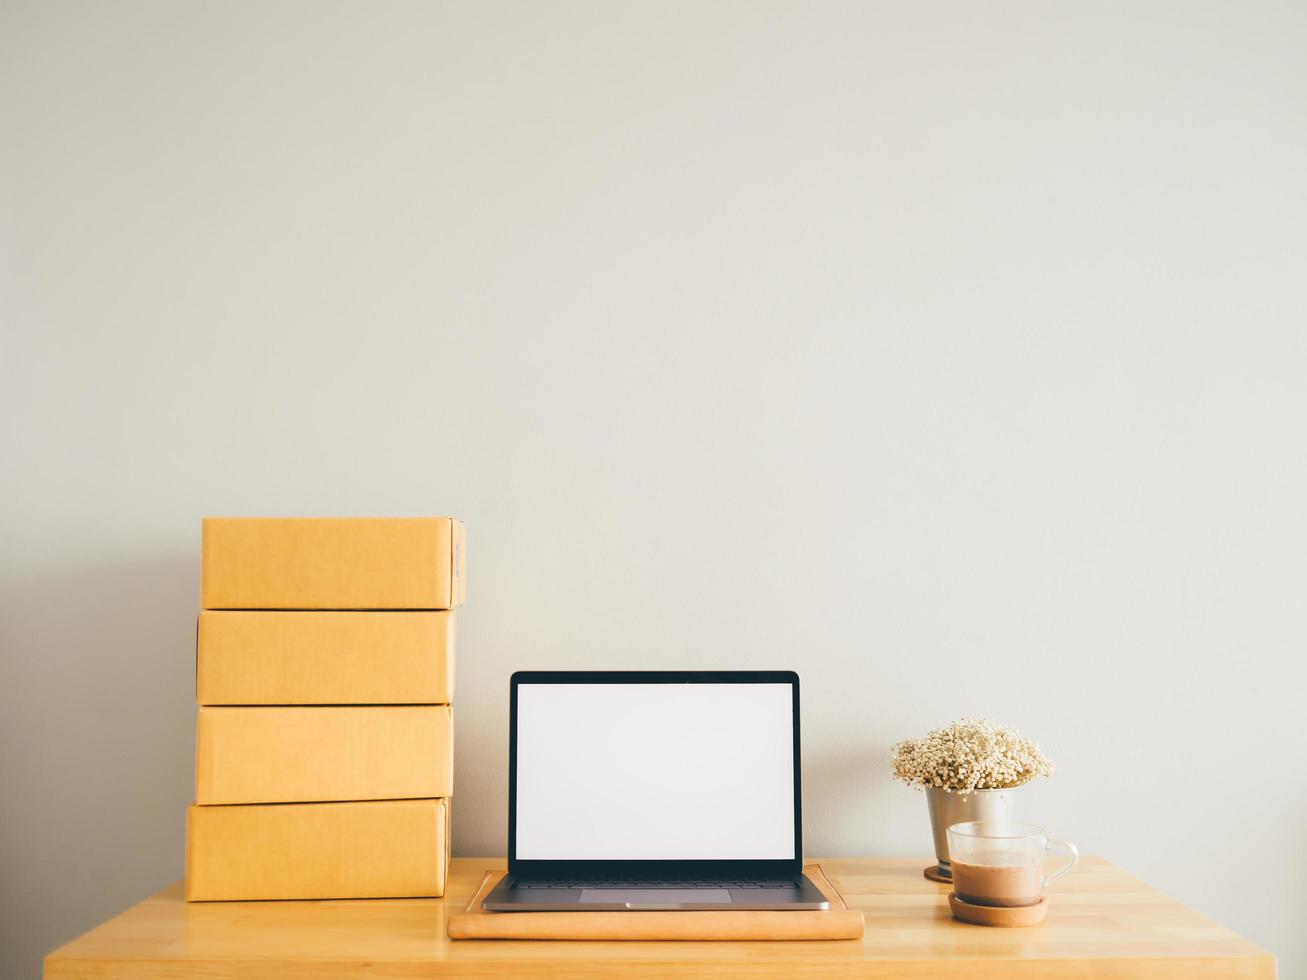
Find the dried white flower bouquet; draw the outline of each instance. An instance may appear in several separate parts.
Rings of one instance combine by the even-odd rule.
[[[923,739],[902,741],[893,747],[892,770],[895,778],[916,787],[941,789],[964,796],[978,790],[1009,789],[1020,786],[1039,776],[1050,777],[1054,772],[1054,765],[1040,750],[1038,746],[1015,729],[981,720],[964,718],[943,729],[931,731]]]

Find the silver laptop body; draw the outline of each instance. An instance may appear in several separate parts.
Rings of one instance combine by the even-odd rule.
[[[523,671],[513,674],[510,687],[509,872],[482,903],[492,911],[827,909],[828,900],[802,873],[798,675],[788,671]]]

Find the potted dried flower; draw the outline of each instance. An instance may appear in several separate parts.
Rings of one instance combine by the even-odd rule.
[[[1050,777],[1055,767],[1035,743],[1015,729],[966,717],[945,728],[929,732],[923,739],[901,741],[893,748],[892,771],[895,778],[926,792],[938,865],[925,869],[928,877],[951,881],[946,829],[956,822],[987,820],[1005,821],[1013,818],[1014,790],[1039,776]]]

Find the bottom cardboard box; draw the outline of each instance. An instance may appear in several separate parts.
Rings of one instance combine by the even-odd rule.
[[[420,799],[388,801],[198,806],[188,808],[185,872],[188,901],[410,897],[440,897],[444,892],[450,845],[449,799]]]

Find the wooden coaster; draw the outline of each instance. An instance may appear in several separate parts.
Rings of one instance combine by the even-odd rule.
[[[952,877],[944,875],[937,864],[928,867],[923,870],[924,877],[932,881],[945,884],[952,884]]]
[[[994,907],[974,905],[958,898],[956,893],[949,892],[949,903],[953,916],[961,921],[984,926],[1009,927],[1022,927],[1036,925],[1042,923],[1046,917],[1048,904],[1046,896],[1042,896],[1037,904],[1024,907]]]

